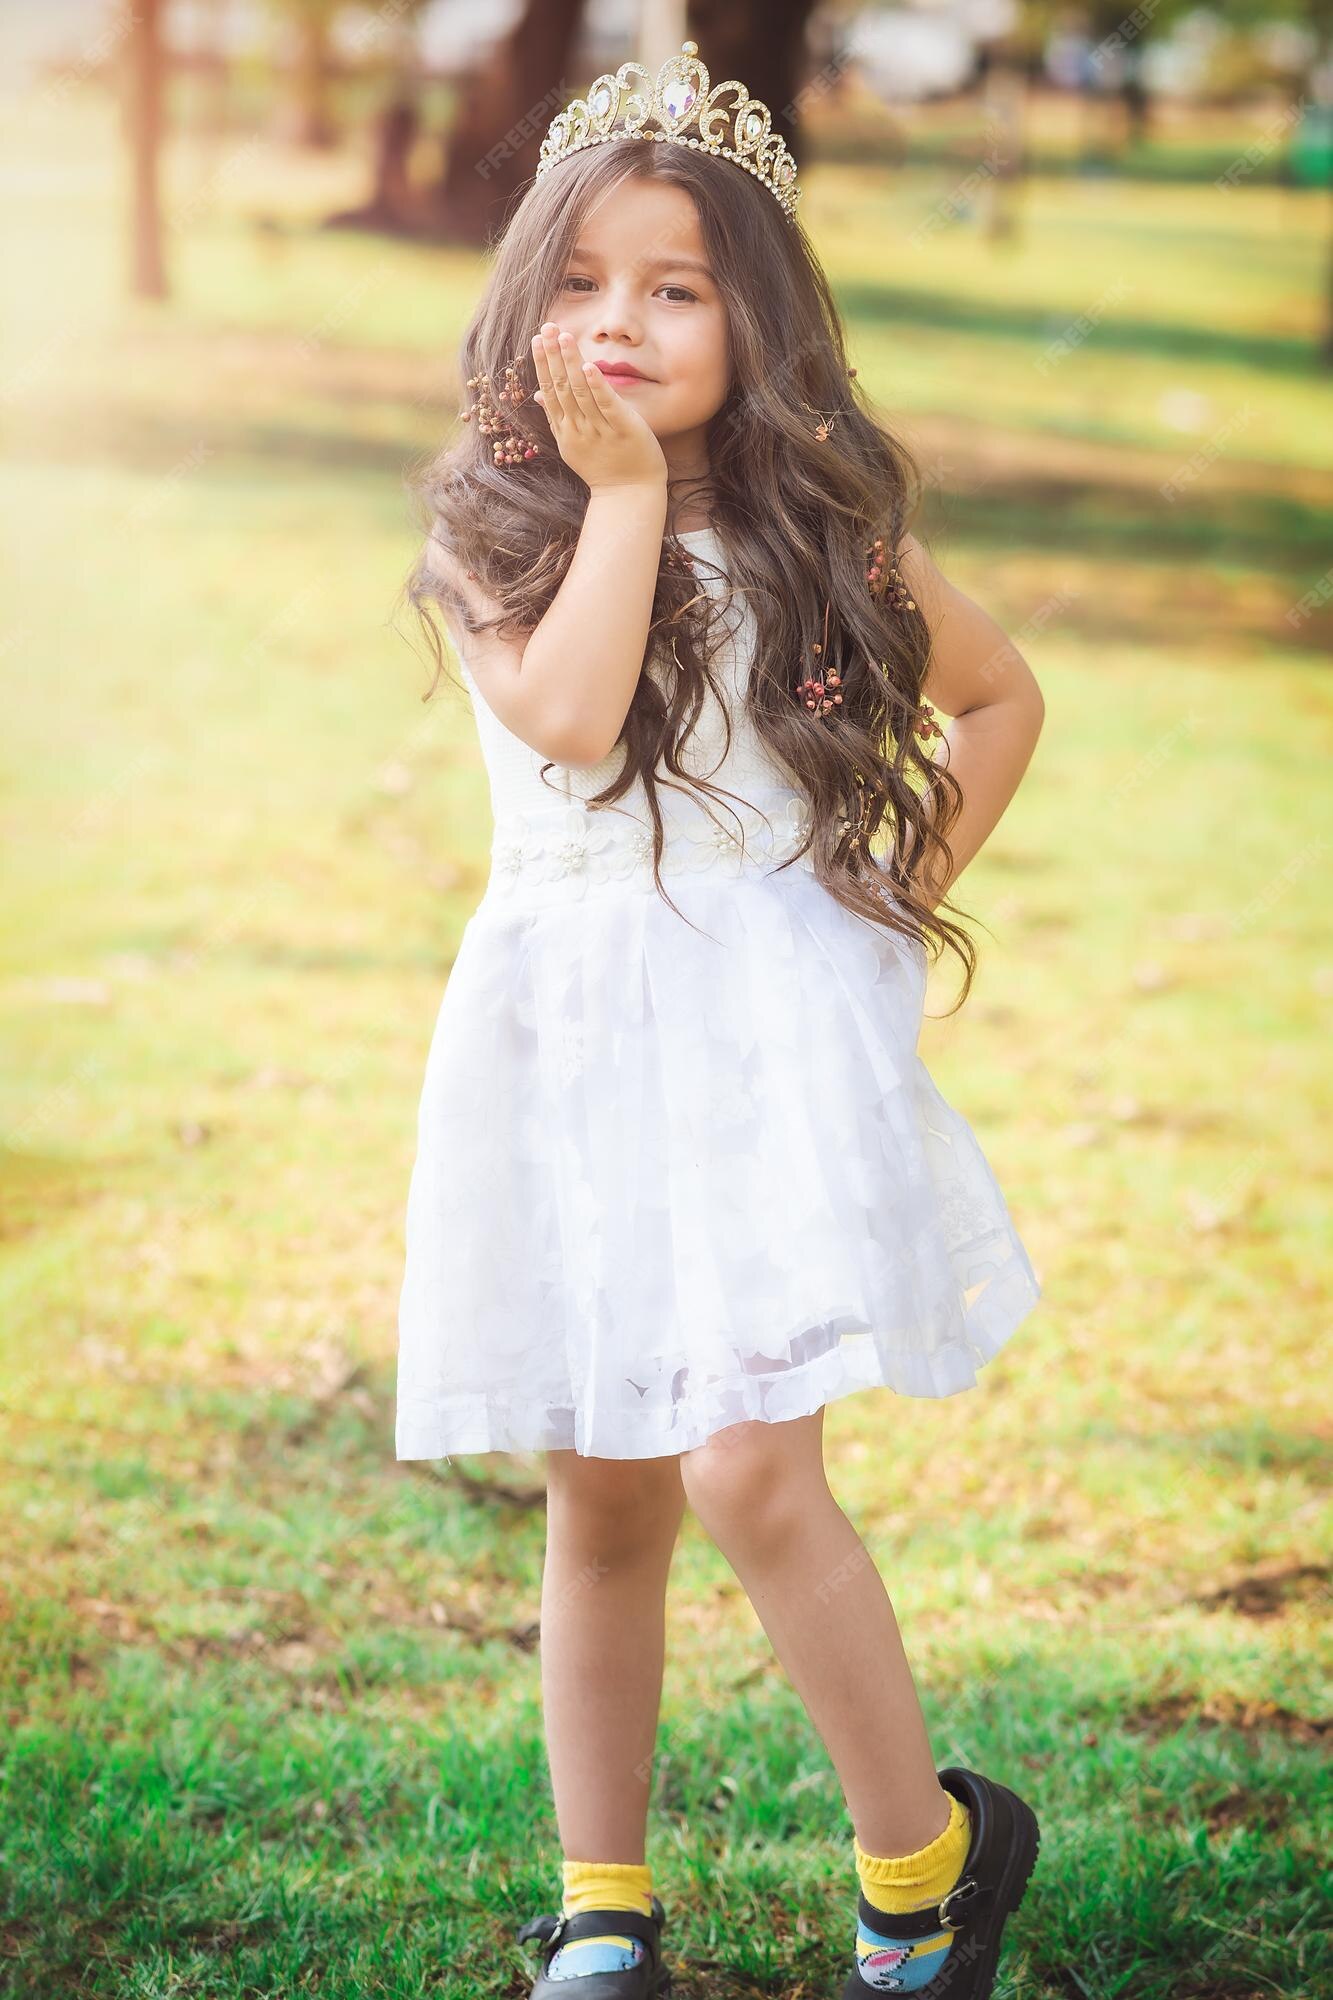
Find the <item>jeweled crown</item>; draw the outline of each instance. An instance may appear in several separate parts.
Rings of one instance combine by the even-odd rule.
[[[655,79],[637,62],[626,62],[613,74],[598,76],[584,98],[576,97],[552,119],[541,147],[537,169],[538,176],[568,155],[594,144],[633,138],[681,144],[731,161],[765,184],[789,219],[793,219],[800,196],[796,164],[780,134],[772,132],[770,108],[734,79],[710,87],[708,70],[698,58],[698,44],[686,40],[680,53],[662,64]],[[729,105],[720,101],[734,93]]]

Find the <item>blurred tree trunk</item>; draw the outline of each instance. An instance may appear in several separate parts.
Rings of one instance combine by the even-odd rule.
[[[1122,102],[1124,107],[1127,141],[1130,146],[1143,146],[1153,135],[1153,108],[1151,94],[1144,79],[1141,52],[1135,52],[1127,66],[1121,89]]]
[[[679,52],[681,45],[689,36],[687,21],[687,0],[639,0],[637,44],[634,57],[653,74],[668,57]]]
[[[485,244],[500,232],[515,195],[532,180],[545,131],[558,110],[593,79],[568,75],[582,12],[581,0],[529,0],[517,23],[471,78],[462,79],[455,120],[447,136],[447,160],[432,202],[435,224],[447,238]],[[795,152],[799,118],[797,99],[804,77],[804,37],[816,0],[690,0],[685,37],[697,41],[709,67],[710,85],[734,77],[770,106],[773,127]]]
[[[343,0],[268,0],[283,29],[284,56],[282,75],[288,96],[274,125],[279,136],[299,145],[325,149],[335,143],[338,133],[329,102],[329,29],[334,16],[342,10]]]
[[[122,117],[131,163],[131,290],[138,297],[161,299],[169,295],[163,256],[159,177],[163,97],[162,0],[127,0],[129,28],[124,59]]]
[[[293,74],[293,136],[298,144],[313,148],[328,148],[336,141],[336,128],[330,112],[328,90],[328,18],[323,7],[302,7],[294,25],[295,56]]]
[[[727,78],[741,81],[751,96],[765,101],[772,115],[772,129],[780,135],[801,165],[798,143],[800,120],[798,97],[806,80],[804,55],[807,27],[815,8],[815,0],[691,0],[688,10],[688,36],[696,41],[709,70],[710,88]]]
[[[986,174],[977,197],[985,236],[993,243],[1016,238],[1027,169],[1028,80],[1017,49],[1003,42],[990,45],[984,67],[981,102],[983,129],[987,143],[985,158]]]
[[[376,122],[375,165],[372,204],[381,215],[404,222],[411,220],[412,193],[409,175],[410,156],[420,127],[419,109],[415,100],[397,93],[382,110]]]
[[[198,0],[195,8],[197,35],[190,54],[198,86],[193,113],[180,119],[193,142],[195,190],[191,198],[191,214],[196,217],[216,211],[216,194],[224,172],[224,150],[230,123],[230,61],[226,38],[227,0]]]
[[[377,39],[388,44],[382,61],[385,75],[385,95],[372,120],[373,163],[371,191],[365,204],[327,217],[327,226],[369,228],[409,235],[421,233],[425,200],[410,178],[412,157],[421,128],[421,55],[417,28],[424,0],[393,0],[393,20],[371,18],[362,34],[352,42],[353,57],[365,74],[381,74],[372,47]]]
[[[202,23],[202,48],[207,70],[205,108],[200,119],[201,128],[209,140],[221,143],[227,134],[230,122],[231,64],[227,40],[228,0],[205,0],[199,9]]]
[[[460,79],[456,110],[448,135],[444,170],[432,198],[433,218],[442,233],[453,239],[482,245],[499,233],[513,195],[534,175],[541,142],[551,119],[578,89],[567,73],[582,10],[582,0],[528,0],[522,14],[476,70]]]
[[[403,94],[401,86],[376,116],[374,127],[374,165],[371,195],[365,205],[328,216],[325,227],[378,228],[390,232],[415,235],[421,227],[420,200],[412,185],[409,171],[411,155],[420,129],[420,111],[415,100]]]

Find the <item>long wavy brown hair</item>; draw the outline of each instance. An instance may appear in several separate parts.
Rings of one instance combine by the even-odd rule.
[[[843,331],[829,283],[805,234],[756,179],[684,146],[623,143],[585,148],[533,182],[510,217],[460,351],[460,384],[489,374],[498,389],[511,362],[525,398],[503,408],[516,432],[541,446],[537,456],[497,467],[491,442],[473,422],[409,473],[427,541],[405,588],[435,656],[434,692],[446,663],[433,607],[446,605],[464,632],[530,633],[549,607],[575,554],[588,487],[562,460],[540,403],[530,333],[556,309],[573,245],[590,210],[634,174],[670,181],[693,197],[711,267],[724,274],[731,370],[729,393],[708,426],[707,510],[727,552],[727,581],[753,605],[758,631],[746,702],[755,731],[812,809],[808,850],[817,878],[848,910],[931,950],[954,949],[966,969],[955,1012],[971,989],[976,953],[969,934],[919,897],[911,876],[939,855],[952,867],[947,835],[962,804],[961,787],[919,738],[919,712],[931,636],[920,610],[894,609],[891,593],[867,583],[869,552],[877,536],[892,564],[922,494],[916,458],[873,413],[847,362]],[[658,778],[719,798],[728,795],[680,764],[681,747],[705,704],[716,605],[698,586],[680,542],[666,531],[644,665],[663,647],[675,664],[664,676],[642,670],[620,737],[626,753],[618,775],[585,803],[609,808],[641,779],[654,829],[654,884],[669,903],[658,866],[665,841]],[[501,608],[499,617],[478,626],[431,556],[437,538]],[[810,671],[839,674],[843,702],[821,718],[794,691]],[[672,480],[667,514],[674,519],[688,488]],[[827,442],[816,441],[814,412],[834,422]]]

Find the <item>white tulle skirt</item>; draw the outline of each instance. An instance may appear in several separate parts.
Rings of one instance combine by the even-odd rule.
[[[686,924],[648,884],[606,881],[570,896],[485,896],[465,928],[429,1046],[408,1199],[399,1322],[396,1457],[561,1449],[619,1460],[679,1454],[738,1421],[795,1419],[862,1387],[938,1399],[968,1388],[1037,1302],[1041,1287],[970,1125],[942,1099],[917,1052],[925,989],[926,953],[843,909],[805,866],[666,879]]]

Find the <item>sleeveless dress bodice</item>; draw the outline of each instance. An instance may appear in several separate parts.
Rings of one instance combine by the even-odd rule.
[[[722,540],[712,528],[687,532],[677,539],[705,559],[698,581],[722,606],[712,667],[726,705],[708,688],[699,718],[682,746],[682,763],[691,776],[702,777],[732,796],[712,800],[658,781],[658,799],[664,822],[663,877],[707,871],[736,872],[786,863],[811,868],[808,856],[797,856],[810,828],[808,801],[771,756],[747,715],[745,694],[755,649],[756,623],[752,608],[711,565],[724,569]],[[627,752],[623,742],[594,767],[551,766],[543,775],[544,757],[508,728],[489,706],[463,657],[459,663],[470,696],[488,778],[494,824],[487,899],[570,900],[599,885],[630,882],[651,884],[652,822],[642,778],[611,806],[591,810],[587,802],[623,770]],[[647,670],[662,673],[655,659]]]
[[[710,530],[680,538],[719,563],[699,568],[700,588],[724,592],[713,671],[719,687],[681,749],[690,771],[740,796],[742,806],[657,784],[668,835],[660,894],[650,869],[648,802],[637,785],[609,812],[587,802],[618,769],[623,746],[597,768],[552,767],[499,723],[468,676],[496,814],[491,876],[454,952],[427,1057],[408,1200],[400,1306],[396,1456],[411,1460],[474,1452],[564,1450],[616,1460],[676,1455],[739,1423],[794,1419],[865,1386],[934,1398],[968,1388],[1034,1305],[1041,1287],[974,1133],[935,1087],[917,1050],[927,973],[924,945],[848,910],[800,856],[806,808],[746,721],[743,699],[755,636]],[[669,648],[647,670],[675,671]]]

